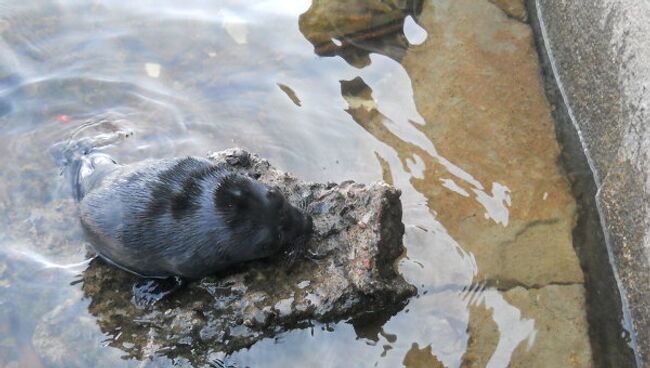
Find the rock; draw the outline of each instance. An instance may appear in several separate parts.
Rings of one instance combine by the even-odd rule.
[[[530,28],[526,25],[504,17],[500,10],[486,2],[458,0],[426,3],[419,18],[429,35],[424,45],[408,49],[402,62],[412,81],[415,101],[425,123],[412,125],[433,142],[440,156],[393,133],[386,123],[391,120],[382,113],[373,98],[373,90],[359,77],[341,83],[341,91],[349,107],[347,111],[359,125],[376,138],[394,149],[405,166],[411,161],[422,161],[424,168],[422,174],[412,179],[413,187],[427,198],[429,207],[436,211],[436,217],[463,249],[472,253],[477,262],[476,280],[505,289],[516,285],[541,286],[553,283],[582,283],[584,278],[572,241],[572,230],[575,224],[576,204],[569,191],[568,183],[556,164],[560,151],[553,132],[553,123],[541,83]]]
[[[523,0],[488,0],[497,6],[502,10],[509,16],[523,22],[527,22],[528,16],[526,6]]]
[[[463,357],[462,367],[473,368],[486,367],[490,359],[495,352],[500,339],[500,335],[497,324],[493,319],[493,310],[486,307],[483,303],[469,306],[470,319],[468,325],[468,338],[467,349]]]
[[[268,162],[244,151],[235,149],[210,155],[216,164],[256,178],[263,182],[278,186],[293,203],[302,202],[313,218],[316,233],[307,245],[312,258],[297,260],[291,268],[277,260],[258,261],[193,283],[152,305],[137,304],[132,291],[140,280],[98,260],[93,261],[83,275],[83,292],[90,301],[88,308],[105,334],[113,337],[108,344],[128,352],[128,356],[141,359],[147,356],[148,346],[155,346],[158,354],[190,359],[197,364],[202,364],[211,351],[231,352],[251,345],[262,338],[273,336],[288,328],[314,320],[326,322],[347,318],[369,311],[397,311],[403,307],[407,298],[415,294],[415,288],[404,281],[395,268],[395,260],[403,254],[400,191],[384,183],[365,185],[352,182],[321,184],[303,182],[288,174],[272,168]]]
[[[572,231],[574,224],[563,219],[551,219],[553,220],[525,223],[518,220],[505,229],[493,228],[492,231],[485,229],[475,237],[467,236],[466,239],[471,239],[471,249],[479,266],[476,278],[480,280],[487,280],[488,284],[502,289],[506,289],[516,285],[522,285],[528,287],[539,287],[554,283],[584,283],[584,276],[579,264],[572,242]]]
[[[495,309],[486,307],[480,299],[477,304],[470,307],[470,319],[468,327],[469,338],[467,350],[463,358],[463,367],[507,366],[532,368],[537,367],[593,367],[593,362],[587,321],[584,313],[585,307],[585,293],[583,285],[551,285],[538,289],[526,289],[519,286],[501,294],[506,301],[521,312],[520,321],[530,320],[535,324],[530,335],[522,339],[510,355],[506,354],[495,358],[497,347],[503,343],[500,339],[500,327],[495,321]]]
[[[540,286],[556,283],[582,283],[584,278],[572,241],[572,232],[575,222],[576,204],[570,193],[568,180],[557,165],[560,149],[556,140],[551,111],[540,80],[538,59],[529,25],[504,17],[501,10],[486,1],[462,0],[440,0],[424,5],[419,21],[429,34],[424,44],[408,50],[402,62],[412,81],[415,103],[424,120],[424,124],[414,124],[435,146],[438,156],[415,144],[405,141],[382,127],[385,119],[373,117],[370,113],[355,119],[380,140],[395,149],[403,163],[414,157],[425,163],[422,176],[412,180],[414,187],[425,196],[437,219],[464,250],[473,254],[477,264],[476,280],[505,289],[515,285]]]
[[[407,353],[404,358],[403,363],[404,367],[409,368],[442,368],[446,367],[432,354],[432,349],[430,345],[424,348],[420,349],[417,343],[414,343],[411,348]]]
[[[633,163],[627,160],[622,160],[610,167],[597,194],[601,207],[603,216],[607,219],[607,230],[609,234],[609,240],[616,246],[611,249],[614,259],[626,266],[618,268],[618,276],[624,287],[629,310],[633,318],[631,322],[635,332],[636,338],[640,345],[640,353],[646,363],[650,361],[650,289],[650,214],[650,208],[647,191],[643,189],[648,183],[648,174],[634,167]]]
[[[364,67],[370,63],[369,55],[370,51],[382,53],[398,61],[402,59],[409,44],[403,32],[405,18],[410,15],[415,17],[420,13],[422,6],[422,0],[408,1],[380,0],[347,2],[314,0],[308,10],[300,16],[299,22],[300,30],[304,35],[314,46],[315,53],[320,56],[340,56],[353,66]]]
[[[599,349],[613,366],[650,366],[650,179],[650,107],[650,9],[650,1],[594,1],[587,7],[583,1],[528,0],[531,17],[545,63],[543,72],[552,86],[550,95],[557,106],[559,121],[568,126],[572,133],[579,136],[580,149],[586,156],[598,192],[597,203],[607,236],[607,246],[625,309],[629,308],[626,319],[621,319],[626,331],[634,343],[620,339],[618,346],[612,343],[605,345],[612,348]],[[612,291],[610,300],[618,297]],[[594,304],[602,309],[601,303]]]

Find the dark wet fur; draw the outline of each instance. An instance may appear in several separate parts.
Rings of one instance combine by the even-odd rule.
[[[105,155],[90,153],[84,157],[72,178],[79,194],[82,223],[90,235],[98,254],[108,262],[143,277],[163,278],[173,276],[194,279],[223,270],[235,264],[276,255],[285,255],[291,262],[301,255],[312,230],[311,218],[298,208],[291,205],[279,191],[248,177],[215,166],[208,160],[190,157],[180,159],[149,161],[126,166],[118,165]],[[85,175],[78,175],[85,167]]]

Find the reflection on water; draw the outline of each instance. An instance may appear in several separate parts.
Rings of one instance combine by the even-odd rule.
[[[567,366],[586,367],[592,364],[585,314],[584,280],[572,243],[571,231],[575,222],[575,203],[556,163],[559,151],[540,81],[530,28],[487,0],[381,1],[223,1],[209,5],[201,1],[116,1],[104,2],[27,0],[0,4],[0,192],[0,332],[0,362],[9,366],[142,366],[128,351],[143,350],[144,366],[188,365],[201,361],[222,361],[238,366],[321,366],[444,367]],[[133,138],[105,150],[122,162],[182,155],[199,155],[233,146],[241,146],[310,181],[386,180],[402,190],[407,253],[398,268],[420,291],[405,309],[390,319],[362,326],[344,322],[301,328],[269,338],[227,357],[218,351],[195,350],[181,356],[158,350],[151,336],[155,327],[143,327],[138,336],[120,339],[119,327],[104,335],[76,279],[86,265],[85,243],[71,197],[47,148],[69,137],[83,121],[100,116],[119,121],[135,133]]]

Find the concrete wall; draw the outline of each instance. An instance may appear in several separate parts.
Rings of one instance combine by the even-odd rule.
[[[596,201],[605,227],[607,245],[631,326],[631,340],[637,350],[637,361],[640,366],[650,365],[650,92],[650,0],[528,0],[528,8],[533,18],[531,22],[540,36],[541,53],[549,60],[547,72],[553,75],[559,92],[557,97],[566,105],[567,120],[574,124],[594,175],[597,188]]]

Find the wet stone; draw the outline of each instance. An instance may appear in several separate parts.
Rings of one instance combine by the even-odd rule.
[[[488,0],[497,6],[505,12],[509,16],[523,22],[527,22],[528,16],[526,6],[524,0]]]
[[[404,367],[409,368],[442,368],[446,367],[432,354],[432,349],[430,345],[424,348],[420,349],[417,343],[414,343],[411,348],[407,353],[404,358],[403,362]]]
[[[614,258],[625,261],[625,267],[619,267],[619,276],[626,289],[626,295],[637,340],[642,347],[644,359],[650,361],[650,301],[648,297],[650,293],[650,252],[641,245],[648,243],[648,229],[650,229],[650,219],[648,219],[648,204],[647,193],[642,189],[648,182],[644,173],[635,168],[632,162],[625,160],[621,160],[611,167],[601,186],[597,196],[601,204],[602,211],[608,223],[608,231],[612,244],[617,244],[613,249]]]
[[[427,198],[428,204],[436,213],[436,218],[463,249],[475,257],[477,265],[476,281],[502,289],[518,286],[537,287],[556,283],[563,284],[584,283],[584,278],[572,240],[572,232],[576,219],[576,204],[570,193],[568,181],[558,166],[560,148],[556,140],[550,107],[541,84],[538,61],[530,26],[505,16],[503,11],[487,1],[461,0],[439,0],[424,5],[419,20],[429,35],[424,44],[408,50],[402,62],[412,80],[416,106],[426,123],[414,125],[434,143],[438,153],[457,167],[453,169],[423,148],[377,129],[382,120],[368,113],[355,119],[377,131],[378,138],[397,150],[402,160],[418,155],[424,165],[422,178],[413,179],[414,187]],[[450,190],[441,179],[453,180],[455,190]],[[463,176],[456,174],[460,168],[468,175]]]
[[[419,0],[410,1],[384,0],[356,1],[351,2],[314,0],[308,10],[300,16],[299,25],[301,31],[305,37],[314,47],[314,52],[320,56],[339,56],[355,67],[363,67],[370,64],[370,50],[381,53],[397,61],[401,60],[409,45],[403,31],[406,16],[417,17],[421,10],[423,1]]]
[[[153,304],[135,304],[132,289],[139,279],[95,259],[83,273],[83,294],[90,302],[88,309],[104,334],[109,335],[108,344],[127,352],[126,356],[143,359],[154,346],[157,355],[164,354],[171,358],[184,357],[200,365],[213,352],[230,352],[250,346],[260,339],[273,336],[297,325],[317,321],[326,322],[346,319],[368,310],[396,312],[404,306],[407,298],[415,294],[415,288],[407,283],[395,270],[395,261],[403,253],[400,192],[392,187],[383,183],[364,185],[348,182],[339,185],[307,183],[275,169],[265,160],[241,150],[234,149],[209,155],[216,164],[279,187],[293,203],[302,202],[313,217],[315,232],[306,252],[314,256],[298,260],[291,266],[274,259],[255,262],[194,282]],[[51,350],[63,355],[67,347],[62,343],[57,345],[63,352],[45,348],[39,351],[47,356]],[[366,225],[358,225],[362,217]]]
[[[517,285],[529,287],[538,287],[554,283],[584,283],[584,278],[572,242],[572,231],[574,224],[564,219],[550,219],[546,221],[535,221],[526,223],[518,221],[503,229],[496,228],[486,229],[482,232],[483,239],[471,237],[471,242],[465,243],[472,245],[472,251],[478,262],[477,279],[484,280],[490,285],[504,290]]]
[[[542,367],[593,367],[592,355],[588,332],[588,326],[584,311],[586,307],[584,286],[580,285],[550,285],[539,289],[526,289],[519,286],[501,294],[506,301],[521,311],[521,320],[533,321],[534,327],[530,335],[519,343],[510,354],[495,356],[501,342],[499,327],[494,320],[496,311],[480,303],[470,307],[470,318],[468,326],[469,341],[467,350],[463,358],[463,367],[484,367],[489,365],[527,368]]]

